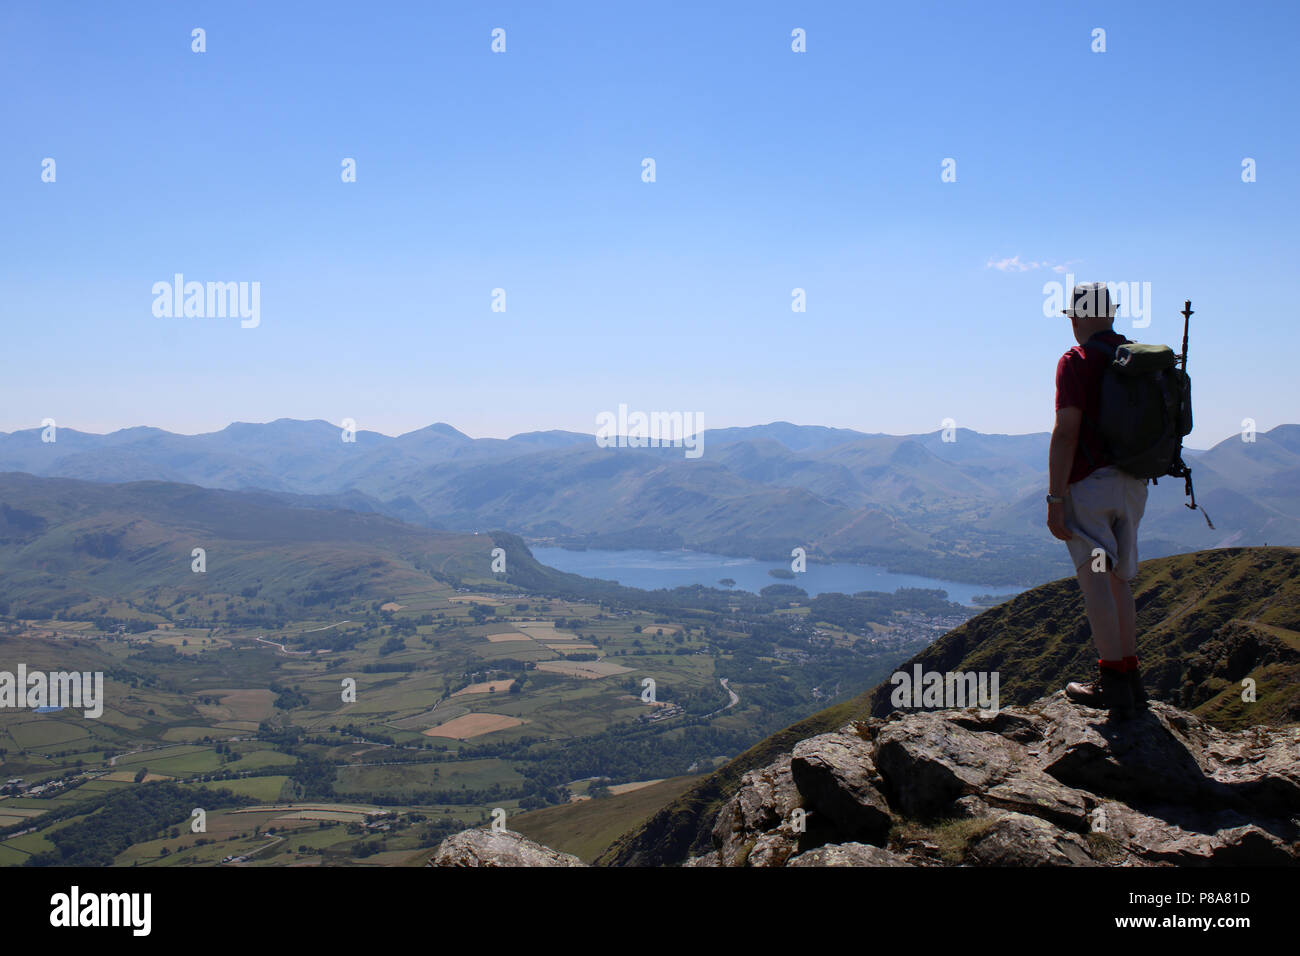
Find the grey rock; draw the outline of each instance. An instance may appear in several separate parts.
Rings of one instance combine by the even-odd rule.
[[[1300,730],[1258,727],[1235,734],[1219,731],[1198,718],[1161,702],[1153,702],[1149,714],[1130,721],[1111,723],[1098,711],[1077,707],[1056,694],[1039,709],[1050,721],[1041,764],[1046,773],[1076,788],[1136,805],[1173,803],[1210,809],[1233,809],[1276,818],[1300,813]]]
[[[1110,721],[1103,711],[1079,707],[1059,693],[1042,706],[1041,713],[1051,719],[1042,755],[1044,771],[1072,787],[1125,801],[1160,801],[1172,792],[1185,794],[1189,800],[1224,799],[1227,791],[1208,776],[1209,767],[1203,756],[1205,737],[1195,718],[1172,711],[1176,719],[1170,720],[1170,707],[1153,701],[1148,714],[1123,722]]]
[[[790,867],[818,867],[822,866],[845,867],[907,867],[912,865],[902,857],[878,846],[860,843],[845,843],[825,846],[806,851],[791,859],[786,865]]]
[[[720,865],[717,851],[711,851],[699,857],[691,857],[681,865],[688,867],[716,867]]]
[[[783,825],[777,829],[762,834],[754,841],[745,861],[749,867],[776,867],[783,866],[789,858],[798,853],[798,836],[792,833],[788,825]]]
[[[935,711],[911,714],[882,726],[876,738],[875,762],[882,776],[891,805],[906,816],[923,818],[951,813],[954,801],[967,794],[979,794],[1012,775],[1015,769],[1029,759],[1025,745],[992,732],[972,731],[951,718],[954,712]]]
[[[889,806],[877,787],[881,782],[872,758],[873,745],[856,733],[834,732],[800,741],[794,748],[791,763],[791,775],[804,804],[825,815],[844,836],[881,843],[887,835],[891,824]]]
[[[996,816],[997,812],[979,795],[971,794],[955,800],[952,806],[954,818],[972,819]]]
[[[575,856],[557,851],[537,843],[514,831],[497,832],[486,829],[477,828],[463,831],[449,837],[442,842],[427,865],[445,867],[581,867],[586,865]]]
[[[1085,832],[1089,829],[1088,812],[1093,802],[1088,794],[1070,787],[1032,766],[1019,768],[1009,777],[987,789],[982,795],[982,800],[990,806],[1040,817],[1070,830]]]
[[[1205,748],[1213,780],[1223,785],[1230,793],[1267,813],[1279,816],[1289,816],[1300,813],[1300,728],[1277,728],[1259,726],[1233,734],[1225,733],[1210,727]]]
[[[995,711],[977,710],[946,711],[948,719],[958,725],[974,731],[994,733],[1023,744],[1032,745],[1044,739],[1045,724],[1036,714],[1012,708]]]
[[[719,813],[711,833],[712,842],[722,866],[744,865],[760,834],[779,827],[802,802],[791,776],[791,757],[787,754],[766,767],[745,773],[742,777],[737,792],[728,800]]]
[[[1089,818],[1091,831],[1112,838],[1128,853],[1146,861],[1185,866],[1208,865],[1284,865],[1297,863],[1293,831],[1290,840],[1230,810],[1207,813],[1175,807],[1163,807],[1149,814],[1117,802],[1106,802],[1094,809]],[[1290,825],[1279,823],[1271,826],[1285,834]]]
[[[1009,812],[997,818],[992,827],[972,842],[968,852],[970,863],[986,866],[1084,866],[1095,865],[1085,841],[1075,834],[1069,833],[1040,818],[1019,813]]]

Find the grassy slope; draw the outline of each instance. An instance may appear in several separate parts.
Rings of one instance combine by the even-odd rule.
[[[1139,654],[1149,692],[1226,729],[1235,729],[1258,723],[1284,723],[1300,720],[1300,548],[1228,548],[1144,561],[1134,591],[1138,614]],[[998,671],[1002,704],[1026,703],[1058,689],[1065,680],[1090,673],[1096,663],[1079,588],[1073,579],[1063,579],[1026,592],[953,630],[908,662],[932,671]],[[870,712],[879,716],[890,712],[890,685],[883,685],[872,692]],[[1257,680],[1258,702],[1242,703],[1240,681],[1248,676]]]
[[[619,836],[630,828],[641,824],[667,803],[678,797],[699,778],[693,777],[677,777],[624,794],[541,809],[512,817],[510,828],[551,848],[576,855],[585,862],[591,863]]]
[[[428,573],[491,581],[492,536],[429,531],[374,514],[291,506],[264,494],[212,490],[164,482],[142,482],[119,485],[5,474],[0,475],[0,601],[59,610],[160,588],[174,601],[261,586],[255,603],[280,602],[293,606],[313,588],[381,596],[428,582]],[[191,551],[198,546],[207,551],[207,574],[191,572]],[[541,570],[527,553],[516,553],[512,565],[542,577]]]
[[[1153,696],[1173,702],[1228,730],[1260,723],[1288,723],[1300,720],[1300,548],[1229,548],[1143,561],[1134,589],[1138,608],[1139,651]],[[1000,704],[1027,703],[1089,672],[1095,662],[1077,583],[1071,578],[1051,582],[983,613],[945,635],[900,668],[920,663],[925,671],[996,670],[1000,675]],[[668,865],[708,848],[713,817],[747,770],[770,763],[799,740],[835,729],[857,716],[888,713],[891,685],[885,684],[854,699],[819,712],[762,741],[695,785],[644,823],[620,837],[596,861],[602,865]],[[1240,681],[1247,676],[1257,680],[1257,703],[1242,703]]]

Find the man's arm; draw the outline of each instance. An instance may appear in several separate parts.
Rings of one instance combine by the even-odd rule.
[[[1052,433],[1049,451],[1049,493],[1054,496],[1064,497],[1068,490],[1068,480],[1074,459],[1082,420],[1082,409],[1068,405],[1057,410],[1055,426]],[[1047,524],[1054,537],[1067,542],[1073,535],[1064,524],[1064,503],[1049,503],[1048,508]]]
[[[1064,496],[1068,486],[1068,480],[1076,452],[1082,420],[1082,409],[1070,406],[1057,409],[1055,426],[1052,433],[1049,451],[1049,493],[1058,496]]]

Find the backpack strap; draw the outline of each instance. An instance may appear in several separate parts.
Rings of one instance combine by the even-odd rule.
[[[1095,335],[1082,344],[1085,349],[1091,346],[1100,351],[1113,361],[1116,353],[1116,348],[1100,340]],[[1094,469],[1098,466],[1088,447],[1086,442],[1080,442],[1081,447],[1089,463]],[[1099,422],[1093,420],[1084,413],[1083,421],[1091,429],[1094,434],[1099,434]]]
[[[1196,503],[1190,468],[1185,464],[1180,455],[1171,468],[1169,473],[1174,477],[1185,477],[1185,495],[1191,499],[1191,504],[1185,503],[1185,507],[1194,510],[1201,510],[1210,530],[1216,530],[1208,514],[1203,507]]]
[[[1102,341],[1094,336],[1082,344],[1085,349],[1090,346],[1095,347],[1112,359],[1116,356],[1116,347],[1108,344]]]

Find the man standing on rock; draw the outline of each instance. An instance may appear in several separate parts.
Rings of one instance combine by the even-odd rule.
[[[1077,345],[1060,357],[1056,372],[1056,420],[1050,443],[1047,525],[1053,535],[1067,544],[1081,588],[1098,658],[1098,675],[1088,683],[1068,683],[1065,694],[1076,703],[1108,710],[1113,718],[1126,719],[1147,705],[1136,654],[1135,603],[1129,583],[1137,574],[1137,536],[1147,497],[1147,483],[1114,467],[1096,430],[1100,405],[1102,375],[1110,359],[1106,350],[1086,347],[1094,339],[1113,347],[1130,341],[1112,329],[1115,310],[1104,282],[1075,285],[1070,307],[1062,311],[1070,317]]]

